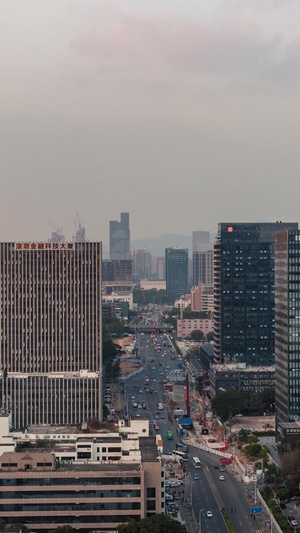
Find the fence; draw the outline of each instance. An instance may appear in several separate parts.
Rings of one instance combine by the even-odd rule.
[[[139,369],[134,372],[129,374],[125,376],[120,377],[120,381],[126,381],[132,377],[142,372],[143,372],[144,369],[145,368],[141,367]]]
[[[256,495],[257,497],[257,501],[260,502],[260,503],[264,510],[269,516],[271,521],[272,521],[272,531],[278,533],[282,533],[282,530],[278,524],[272,513],[270,509],[266,503],[259,490],[257,489]]]

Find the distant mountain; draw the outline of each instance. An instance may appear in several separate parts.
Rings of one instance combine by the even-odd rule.
[[[157,237],[151,238],[147,238],[131,241],[131,249],[141,249],[145,248],[150,251],[153,256],[165,256],[165,249],[168,247],[180,247],[189,249],[189,256],[192,257],[192,236],[181,235],[173,234],[164,234]]]

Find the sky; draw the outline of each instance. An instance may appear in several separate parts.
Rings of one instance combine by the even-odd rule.
[[[47,240],[55,226],[62,228],[68,239],[74,232],[74,219],[77,212],[90,240],[108,241],[109,219],[118,219],[121,211],[130,211],[132,239],[137,239],[169,233],[188,234],[198,229],[215,231],[220,221],[299,221],[300,165],[299,133],[300,105],[300,4],[297,0],[99,0],[0,0],[0,110],[1,160],[0,240]]]

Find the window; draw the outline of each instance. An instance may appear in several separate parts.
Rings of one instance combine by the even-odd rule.
[[[156,489],[155,487],[153,488],[147,488],[147,498],[155,498],[156,496]]]
[[[156,501],[154,500],[147,500],[147,510],[150,511],[155,510],[156,506]]]

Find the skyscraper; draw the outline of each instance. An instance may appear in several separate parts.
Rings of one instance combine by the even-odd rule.
[[[214,263],[213,254],[213,250],[207,250],[209,251],[201,252],[197,251],[193,253],[193,286],[197,287],[198,283],[202,283],[206,285],[210,285],[213,284],[213,261]]]
[[[129,213],[121,213],[121,221],[110,221],[110,259],[130,259],[130,240],[129,217]]]
[[[165,250],[166,278],[166,288],[168,297],[174,300],[182,295],[186,295],[188,288],[188,249],[174,247],[172,248],[168,248]]]
[[[102,418],[101,393],[102,352],[101,305],[101,242],[77,243],[70,242],[52,243],[18,243],[0,243],[1,348],[0,359],[1,377],[0,381],[2,404],[11,409],[13,425],[18,428],[36,424],[77,424],[93,417]]]
[[[140,250],[132,250],[133,269],[134,277],[135,281],[139,281],[142,279],[150,279],[151,273],[151,255],[149,250],[144,249]]]
[[[275,342],[274,323],[275,319],[274,304],[274,235],[276,230],[298,230],[298,223],[221,223],[218,227],[218,233],[214,250],[214,295],[215,299],[214,322],[214,354],[216,362],[232,361],[237,362],[244,362],[250,365],[267,365],[274,364]]]
[[[193,252],[201,252],[214,249],[213,248],[213,244],[210,243],[210,232],[208,231],[204,231],[198,230],[200,231],[193,231],[192,234],[192,238]]]
[[[281,231],[275,233],[275,381],[276,403],[276,414],[277,422],[286,422],[300,420],[300,398],[299,394],[300,386],[300,231]]]

